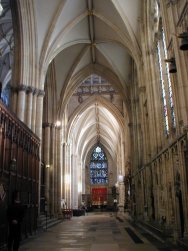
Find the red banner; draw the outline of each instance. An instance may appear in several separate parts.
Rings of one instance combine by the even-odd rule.
[[[107,199],[107,188],[101,187],[103,188],[99,187],[101,188],[92,188],[92,205],[102,205],[106,203]]]

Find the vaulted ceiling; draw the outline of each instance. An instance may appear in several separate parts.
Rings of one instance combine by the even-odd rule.
[[[129,95],[129,86],[131,85],[132,73],[132,64],[133,60],[138,66],[141,54],[139,43],[141,10],[142,1],[138,0],[35,0],[29,1],[34,11],[33,19],[35,24],[36,42],[36,57],[38,61],[40,74],[46,74],[50,63],[53,63],[55,67],[57,106],[61,115],[61,109],[67,105],[71,96],[84,79],[88,78],[92,74],[96,74],[104,78],[115,87],[123,98],[126,105],[126,99]],[[79,115],[82,119],[79,123],[83,130],[77,138],[79,138],[79,149],[83,144],[84,140],[89,139],[93,144],[93,138],[97,139],[99,132],[101,137],[108,148],[113,150],[117,149],[119,135],[124,132],[116,116],[110,112],[110,108],[100,106],[91,102],[91,106]],[[5,18],[5,11],[1,18],[1,31],[2,36],[0,45],[3,55],[7,55],[2,62],[9,60],[9,68],[6,74],[10,74],[11,64],[12,30],[9,26],[8,22],[9,18]],[[95,124],[95,132],[89,129],[92,124],[90,118],[94,118]],[[1,3],[4,4],[4,9],[9,0],[2,0]],[[1,81],[4,83],[3,77],[4,71],[1,69]],[[84,142],[87,147],[89,142]],[[94,133],[92,133],[88,136],[89,131]],[[128,122],[128,117],[124,120]],[[96,113],[96,106],[98,109]],[[8,11],[6,16],[8,17]],[[95,134],[95,137],[91,136]]]
[[[132,78],[132,61],[138,62],[140,57],[139,40],[139,26],[141,6],[141,1],[121,0],[112,1],[108,0],[71,0],[67,1],[54,1],[53,6],[50,1],[46,1],[46,8],[36,5],[37,21],[40,37],[45,42],[40,44],[38,49],[42,51],[41,64],[48,65],[50,61],[54,63],[56,71],[57,90],[59,109],[67,105],[70,97],[82,82],[84,80],[92,74],[96,74],[104,78],[117,89],[127,105],[126,98],[129,98],[129,88]],[[88,151],[99,139],[111,155],[113,159],[116,159],[122,135],[126,134],[129,120],[124,113],[123,115],[126,125],[122,126],[118,117],[122,114],[113,113],[110,107],[111,104],[105,106],[93,98],[92,102],[86,101],[87,103],[84,109],[77,109],[70,123],[69,137],[74,139],[77,144],[77,150],[80,156],[86,156]],[[129,144],[128,135],[127,133],[127,142],[126,146]],[[44,14],[48,9],[48,13]]]
[[[117,78],[123,89],[130,84],[131,62],[131,58],[138,60],[140,52],[138,43],[139,37],[139,24],[141,5],[141,0],[82,0],[34,0],[35,5],[36,22],[36,26],[38,41],[38,54],[40,57],[40,65],[47,69],[50,62],[54,59],[56,65],[57,89],[57,93],[60,94],[62,89],[62,85],[66,86],[70,83],[71,79],[89,66],[92,67],[95,65],[103,67],[103,71],[109,71]]]

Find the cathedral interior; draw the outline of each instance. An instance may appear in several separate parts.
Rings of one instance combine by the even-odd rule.
[[[118,214],[127,214],[135,221],[166,233],[176,241],[188,241],[188,67],[188,0],[39,0],[0,0],[0,158],[0,247],[3,247],[7,237],[6,209],[11,200],[12,191],[19,190],[23,204],[27,206],[27,214],[24,220],[23,235],[26,238],[36,232],[40,224],[40,218],[46,213],[53,218],[61,218],[64,210],[69,209],[77,213],[83,207],[90,211],[110,211],[118,210]]]

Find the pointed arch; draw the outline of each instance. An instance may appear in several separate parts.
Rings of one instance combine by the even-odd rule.
[[[81,82],[92,74],[96,74],[106,79],[114,88],[118,90],[124,101],[126,105],[128,115],[130,112],[130,104],[128,94],[129,93],[128,89],[123,89],[123,85],[117,76],[109,69],[108,68],[101,65],[97,64],[94,65],[90,64],[78,73],[72,78],[70,83],[66,84],[68,85],[63,88],[60,99],[63,102],[59,104],[58,115],[60,118],[63,113],[67,103],[74,92],[76,88],[78,88]]]
[[[97,103],[102,107],[104,107],[115,119],[117,124],[113,125],[112,121],[110,122],[111,126],[108,125],[108,130],[111,130],[111,137],[116,137],[116,143],[112,141],[112,139],[107,136],[105,131],[101,129],[102,131],[101,136],[100,134],[102,144],[106,147],[114,160],[116,157],[117,147],[120,137],[125,143],[125,147],[126,151],[129,151],[129,147],[130,139],[128,124],[129,124],[129,118],[123,116],[117,108],[109,101],[102,97],[98,95],[93,95],[82,103],[74,112],[71,116],[68,123],[67,128],[66,142],[68,142],[72,137],[73,134],[76,138],[74,130],[76,125],[80,119],[80,117],[86,109],[88,109],[93,106]],[[88,152],[92,145],[96,144],[97,140],[96,134],[92,135],[90,127],[91,127],[95,124],[88,124],[84,133],[83,130],[83,125],[80,125],[76,134],[80,135],[82,130],[82,138],[80,138],[80,141],[77,146],[77,151],[80,156],[87,156]],[[106,128],[106,126],[104,123],[100,126]],[[87,136],[87,130],[90,133]],[[87,138],[87,141],[84,139]],[[126,141],[124,140],[126,137]]]

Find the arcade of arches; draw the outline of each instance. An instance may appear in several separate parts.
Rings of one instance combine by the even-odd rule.
[[[75,209],[85,206],[91,210],[105,209],[112,211],[115,203],[120,213],[129,213],[135,220],[156,226],[168,232],[176,239],[188,237],[188,73],[187,69],[188,57],[188,2],[184,0],[75,0],[0,0],[0,79],[1,83],[0,124],[0,212],[2,216],[14,190],[19,188],[24,203],[28,205],[29,214],[25,223],[25,231],[29,233],[36,230],[38,217],[45,211],[54,217],[61,217],[63,207]],[[1,236],[3,236],[4,223],[0,222],[1,226]]]

